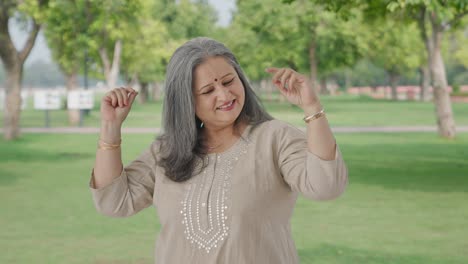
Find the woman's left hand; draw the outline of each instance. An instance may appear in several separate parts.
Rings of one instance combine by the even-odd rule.
[[[266,69],[266,72],[273,74],[272,81],[278,88],[282,94],[286,97],[289,102],[298,106],[306,112],[317,112],[321,108],[319,99],[317,94],[309,83],[306,77],[300,74],[289,68],[277,68],[271,67]]]

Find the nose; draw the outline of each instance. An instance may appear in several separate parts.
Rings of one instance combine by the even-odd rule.
[[[221,85],[218,85],[216,91],[217,89],[217,97],[219,100],[224,102],[230,100],[232,97],[230,90],[230,89]]]

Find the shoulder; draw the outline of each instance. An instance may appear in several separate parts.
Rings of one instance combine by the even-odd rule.
[[[263,130],[261,131],[266,132],[274,134],[284,132],[289,132],[304,133],[303,130],[302,130],[295,126],[291,124],[280,120],[274,119],[262,123],[262,124],[258,125],[258,130]]]
[[[157,139],[154,139],[142,152],[138,158],[142,160],[151,163],[153,163],[159,159],[160,152],[161,146],[161,141]]]
[[[305,137],[305,131],[284,121],[274,119],[262,123],[258,125],[252,129],[252,134],[254,138],[260,139],[270,139],[270,140],[274,139],[279,140],[285,137]]]

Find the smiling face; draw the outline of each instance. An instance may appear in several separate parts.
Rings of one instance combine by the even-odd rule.
[[[235,69],[221,56],[207,58],[203,63],[196,67],[194,72],[193,91],[195,98],[195,111],[198,118],[203,122],[205,126],[216,127],[224,127],[229,125],[233,125],[235,121],[240,114],[244,104],[245,94],[243,85]]]

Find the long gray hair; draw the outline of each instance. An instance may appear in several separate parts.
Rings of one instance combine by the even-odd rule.
[[[244,87],[245,93],[245,100],[243,108],[235,123],[246,122],[252,125],[252,129],[263,122],[273,119],[264,109],[250,85],[233,53],[221,43],[210,38],[200,37],[191,40],[179,47],[173,54],[167,67],[164,102],[163,107],[163,134],[158,138],[161,142],[159,165],[164,168],[166,176],[177,182],[187,181],[196,173],[196,165],[197,159],[201,159],[207,154],[203,142],[201,123],[195,113],[195,101],[192,89],[194,70],[209,57],[222,56],[236,71]]]

